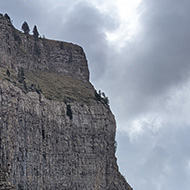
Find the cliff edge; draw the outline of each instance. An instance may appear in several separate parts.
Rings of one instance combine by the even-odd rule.
[[[115,155],[115,137],[116,125],[114,117],[110,110],[105,98],[99,95],[89,81],[89,72],[86,58],[82,48],[76,45],[69,43],[50,40],[42,38],[35,39],[33,36],[23,33],[15,29],[9,19],[0,14],[0,125],[0,189],[35,190],[130,190],[132,189],[121,174],[119,173]]]

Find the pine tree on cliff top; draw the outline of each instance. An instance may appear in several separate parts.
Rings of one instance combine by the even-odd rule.
[[[39,33],[37,29],[37,26],[35,24],[33,30],[33,35],[35,39],[37,39],[39,35]]]
[[[30,30],[27,22],[25,20],[24,23],[22,25],[22,30],[23,30],[25,34],[29,34]]]

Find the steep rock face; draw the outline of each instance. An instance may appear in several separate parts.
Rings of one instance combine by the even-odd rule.
[[[118,172],[116,163],[114,142],[115,136],[115,120],[110,110],[100,103],[91,106],[87,105],[79,104],[75,102],[69,104],[72,115],[68,114],[68,107],[65,103],[50,101],[43,97],[40,103],[38,94],[34,92],[24,93],[18,88],[7,82],[0,82],[0,100],[1,106],[0,110],[1,142],[1,164],[7,167],[10,176],[10,181],[18,186],[20,183],[26,189],[98,189],[128,189],[127,185]]]
[[[70,43],[49,40],[42,38],[35,39],[32,35],[24,35],[19,31],[14,28],[10,21],[8,21],[1,13],[0,15],[0,66],[5,67],[5,66],[12,69],[18,69],[18,67],[22,67],[31,70],[36,70],[51,71],[72,76],[84,81],[89,81],[89,72],[85,55],[82,48],[80,46],[74,45]]]
[[[36,43],[32,36],[27,36],[19,32],[1,15],[0,18],[0,39],[2,42],[0,46],[0,150],[0,176],[7,176],[5,181],[0,180],[6,189],[10,189],[14,186],[15,189],[44,190],[121,190],[131,190],[131,188],[119,172],[118,169],[115,156],[115,134],[116,126],[114,117],[108,106],[101,97],[97,98],[94,94],[94,88],[88,81],[89,74],[85,56],[82,50],[79,46],[64,43],[60,51],[56,52],[54,48],[59,49],[55,44],[59,44],[62,42],[53,42],[49,40],[45,40],[46,45],[40,48],[39,63],[36,62],[36,57],[28,50],[34,48],[33,44]],[[65,59],[67,52],[63,49],[68,46],[73,47],[69,50],[72,55],[72,61],[67,62]],[[15,73],[19,72],[20,67],[24,68],[24,72],[28,73],[20,82],[18,77]],[[58,87],[52,90],[51,84],[43,82],[51,75],[51,81],[55,80]],[[16,30],[21,40],[20,45],[16,43],[13,35]],[[40,81],[38,75],[33,74],[36,69],[40,70]],[[50,53],[52,57],[46,54],[47,47],[51,49]],[[9,41],[4,41],[5,35],[9,36]],[[56,89],[56,95],[49,96]],[[10,69],[11,73],[5,73],[6,69]],[[64,81],[64,88],[62,83],[57,81]],[[51,90],[46,92],[46,87]],[[22,45],[26,47],[22,51]],[[38,43],[44,41],[39,39]],[[82,88],[82,93],[78,91]],[[60,91],[61,95],[57,96]],[[58,54],[63,51],[61,55]],[[28,41],[22,42],[27,39]]]

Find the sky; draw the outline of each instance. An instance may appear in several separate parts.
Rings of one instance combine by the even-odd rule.
[[[115,116],[117,123],[117,157],[120,170],[134,190],[190,190],[190,119],[189,115],[190,107],[190,0],[161,0],[157,1],[149,0],[44,0],[34,0],[30,2],[26,0],[0,0],[0,12],[9,14],[13,21],[14,26],[19,29],[24,21],[27,21],[32,31],[33,26],[37,25],[39,33],[47,38],[55,39],[70,42],[81,45],[83,47],[87,57],[90,71],[90,80],[97,90],[102,90],[109,98],[111,108]]]

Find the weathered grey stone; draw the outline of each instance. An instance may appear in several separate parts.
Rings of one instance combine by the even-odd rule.
[[[8,174],[6,170],[2,168],[0,168],[0,189],[3,190],[14,190],[15,189],[14,186],[12,186],[8,180]]]
[[[32,70],[37,70],[35,69],[41,70],[52,71],[73,76],[81,80],[85,81],[89,81],[89,72],[85,55],[83,50],[80,46],[70,43],[62,42],[40,38],[37,40],[31,35],[24,34],[14,28],[12,24],[5,18],[0,13],[0,66],[4,67],[15,68],[21,67]]]
[[[115,155],[115,137],[116,125],[114,117],[110,110],[108,105],[96,100],[92,94],[91,100],[86,101],[75,99],[65,101],[51,100],[47,99],[43,94],[43,92],[28,90],[21,88],[22,82],[16,82],[17,78],[13,77],[6,76],[5,72],[0,72],[0,168],[5,168],[6,172],[2,173],[0,169],[0,183],[7,189],[13,187],[18,190],[26,189],[33,190],[131,190],[131,188],[122,175],[119,173]],[[59,74],[72,76],[88,84],[89,73],[85,56],[82,50],[79,46],[65,43],[59,46],[59,42],[49,40],[39,39],[37,42],[30,36],[25,35],[15,29],[10,22],[0,15],[0,67],[11,68],[11,76],[22,66],[26,71],[34,71],[38,69],[45,72],[53,72]],[[34,55],[34,45],[36,42],[42,52],[38,55]],[[93,91],[93,85],[86,89]],[[18,36],[14,37],[15,32]],[[6,180],[2,182],[1,178]]]

